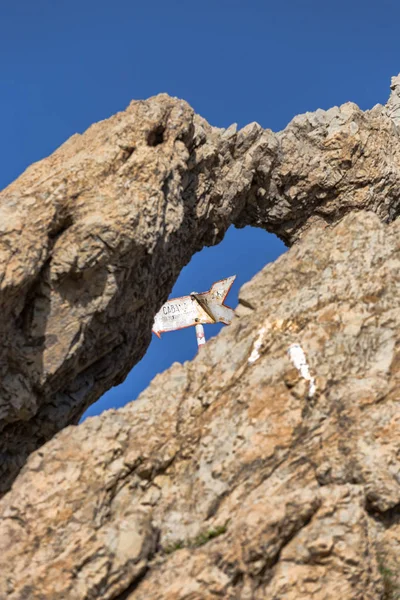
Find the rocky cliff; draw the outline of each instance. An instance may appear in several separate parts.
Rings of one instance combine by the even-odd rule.
[[[334,229],[310,231],[303,240],[241,290],[237,318],[190,363],[177,364],[156,379],[135,403],[66,429],[33,455],[0,505],[0,597],[12,600],[123,598],[144,600],[230,598],[378,600],[391,597],[384,592],[399,585],[400,527],[399,414],[400,354],[399,321],[400,221],[384,226],[375,214],[363,213],[347,215]]]
[[[26,465],[0,504],[0,599],[171,599],[234,598],[309,599],[390,599],[399,594],[400,504],[399,437],[399,226],[400,168],[399,131],[399,78],[394,78],[389,102],[364,113],[353,104],[297,117],[278,135],[253,124],[241,130],[212,128],[183,102],[163,95],[144,101],[74,137],[50,157],[32,167],[0,194],[1,315],[1,490],[6,491],[29,455]],[[155,380],[136,402],[73,427],[86,407],[125,375],[147,348],[154,314],[166,298],[181,268],[200,247],[217,243],[231,224],[260,226],[274,232],[294,247],[242,289],[236,320],[191,363],[176,365]],[[32,452],[62,429],[50,442]]]
[[[363,113],[354,103],[297,117],[278,135],[254,123],[237,132],[234,125],[226,130],[212,128],[184,102],[164,95],[131,104],[126,111],[92,126],[84,135],[75,135],[50,157],[34,165],[0,194],[0,306],[1,310],[0,391],[1,469],[0,492],[7,489],[28,455],[66,425],[77,422],[84,410],[111,386],[120,382],[147,349],[154,314],[166,299],[181,269],[198,249],[219,242],[230,225],[255,225],[276,233],[290,245],[312,226],[331,224],[352,210],[369,209],[387,223],[399,213],[400,182],[399,115],[399,78],[393,78],[390,102]]]

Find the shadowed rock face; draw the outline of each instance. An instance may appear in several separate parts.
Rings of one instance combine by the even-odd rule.
[[[237,133],[234,126],[224,130],[211,127],[183,101],[163,95],[132,103],[126,111],[93,126],[82,135],[75,135],[50,157],[30,167],[23,175],[0,194],[0,301],[1,315],[0,394],[1,468],[0,491],[6,491],[29,454],[67,424],[76,423],[84,410],[111,386],[120,383],[147,349],[154,314],[167,297],[182,267],[204,246],[218,243],[231,223],[239,227],[251,224],[276,233],[289,245],[298,240],[307,228],[329,226],[351,210],[368,209],[388,223],[398,214],[400,190],[400,160],[398,120],[398,84],[394,78],[390,103],[362,113],[354,103],[297,117],[278,135],[253,123]]]
[[[400,306],[400,219],[387,226],[369,211],[349,214],[332,229],[312,228],[303,239],[241,289],[237,317],[190,362],[175,365],[154,380],[136,402],[65,429],[32,455],[7,495],[0,502],[0,598],[39,600],[123,599],[128,600],[201,600],[210,598],[288,600],[394,600],[400,585],[400,468],[399,451],[400,427]]]

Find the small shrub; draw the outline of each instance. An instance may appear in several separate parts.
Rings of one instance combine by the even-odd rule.
[[[384,593],[383,600],[400,600],[400,590],[394,579],[395,579],[395,575],[392,570],[385,565],[383,557],[379,557],[378,561],[379,569],[380,575],[381,573],[384,589]]]
[[[216,528],[212,528],[207,531],[198,534],[195,538],[184,541],[185,540],[178,540],[164,547],[163,550],[165,554],[170,554],[178,550],[185,548],[196,548],[201,546],[205,544],[209,541],[227,532],[228,521],[225,525],[217,526]]]
[[[170,554],[185,547],[185,544],[183,540],[178,540],[178,541],[171,543],[171,544],[164,547],[163,550],[165,554]]]
[[[227,525],[225,524],[201,533],[196,536],[192,541],[191,546],[194,547],[198,547],[203,545],[209,541],[227,532]]]

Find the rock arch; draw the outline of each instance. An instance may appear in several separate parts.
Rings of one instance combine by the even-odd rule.
[[[183,101],[163,94],[145,101],[133,101],[125,111],[90,127],[83,135],[75,135],[49,157],[33,165],[0,194],[0,294],[2,347],[0,361],[1,492],[7,490],[29,453],[68,424],[76,423],[83,411],[111,386],[121,381],[143,355],[149,343],[153,316],[167,297],[181,269],[200,248],[218,243],[230,225],[262,227],[280,236],[289,246],[297,242],[309,227],[328,227],[353,210],[372,210],[386,223],[398,216],[400,192],[400,160],[398,120],[398,77],[392,81],[392,95],[387,105],[364,112],[352,103],[295,117],[285,130],[276,134],[253,123],[238,131],[234,125],[225,130],[212,127]]]

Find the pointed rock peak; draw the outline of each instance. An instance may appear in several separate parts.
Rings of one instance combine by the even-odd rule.
[[[392,118],[396,125],[400,126],[400,74],[391,78],[391,94],[388,101],[387,106],[389,116]]]

